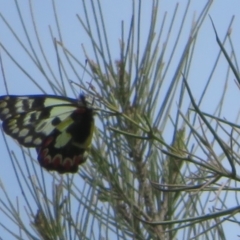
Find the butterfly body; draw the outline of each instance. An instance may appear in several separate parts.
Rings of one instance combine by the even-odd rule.
[[[89,107],[84,96],[82,94],[78,100],[69,98],[50,95],[37,95],[21,96],[9,95],[9,96],[0,96],[0,118],[3,122],[2,125],[4,132],[17,140],[20,144],[26,147],[35,147],[37,151],[39,164],[48,170],[55,170],[61,173],[71,172],[72,173],[77,172],[78,166],[86,160],[84,153],[90,146],[94,128],[93,109]]]

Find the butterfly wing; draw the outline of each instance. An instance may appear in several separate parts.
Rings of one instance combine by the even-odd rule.
[[[78,168],[78,165],[85,161],[84,152],[88,147],[90,145],[94,126],[93,113],[92,109],[87,107],[83,97],[81,101],[63,97],[39,95],[34,95],[30,96],[4,96],[0,97],[0,118],[3,122],[3,128],[6,133],[14,138],[22,145],[26,147],[36,147],[38,154],[38,160],[41,166],[42,166],[49,170],[55,170],[61,173],[68,172],[76,172]]]
[[[79,107],[73,111],[69,117],[60,122],[52,132],[52,133],[45,138],[41,147],[37,148],[38,154],[38,160],[41,166],[42,166],[49,170],[56,170],[60,173],[70,172],[72,173],[77,172],[79,165],[86,161],[86,157],[84,154],[85,151],[90,145],[94,129],[94,123],[92,109],[87,108],[83,107]]]

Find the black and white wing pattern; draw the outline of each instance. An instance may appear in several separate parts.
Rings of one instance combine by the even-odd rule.
[[[5,96],[0,96],[0,118],[2,121],[2,125],[4,132],[17,140],[20,144],[26,147],[32,147],[36,148],[40,165],[48,170],[54,170],[60,173],[65,173],[69,172],[74,173],[78,171],[78,166],[86,160],[83,153],[90,147],[94,129],[94,124],[93,109],[89,107],[85,98],[82,94],[79,99],[74,99],[51,95],[33,95],[23,96],[7,95]]]

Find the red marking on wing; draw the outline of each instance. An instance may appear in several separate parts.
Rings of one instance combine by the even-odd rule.
[[[55,138],[51,136],[45,139],[41,147],[37,148],[38,156],[38,160],[41,166],[50,171],[54,170],[60,173],[74,173],[78,171],[78,166],[86,161],[86,157],[85,159],[83,155],[84,153],[84,149],[79,148],[69,143],[65,146],[61,148],[54,148]]]

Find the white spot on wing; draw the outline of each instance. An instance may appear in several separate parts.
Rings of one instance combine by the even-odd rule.
[[[9,113],[9,110],[10,109],[7,108],[3,109],[4,110],[0,113],[6,115]]]
[[[5,119],[6,119],[12,116],[11,114],[7,114],[5,117]]]
[[[7,105],[8,104],[4,101],[3,100],[0,104],[0,108],[5,108]]]
[[[24,139],[24,143],[31,143],[32,141],[32,136],[28,136]]]
[[[30,131],[26,128],[22,128],[24,129],[21,129],[19,133],[19,137],[25,137],[29,132]]]
[[[11,122],[10,120],[8,124],[9,128],[10,126],[14,126],[15,128],[17,121],[16,119],[11,119]]]
[[[63,108],[63,105],[67,104],[71,104],[71,101],[66,100],[57,98],[46,98],[46,100],[44,102],[44,106],[46,107],[50,106],[54,106],[61,105]]]
[[[36,140],[35,138],[33,142],[34,144],[35,145],[39,145],[43,142],[42,141],[40,138],[36,138]]]
[[[30,99],[27,97],[22,97],[18,99],[18,100],[15,104],[16,112],[20,113],[25,111],[23,108],[23,100],[26,100],[27,98],[29,108],[31,109],[33,101],[34,101],[34,99]]]
[[[12,134],[15,134],[19,132],[19,128],[15,127],[16,128],[12,129]]]

